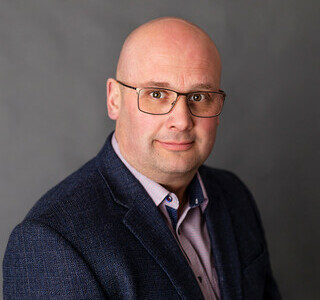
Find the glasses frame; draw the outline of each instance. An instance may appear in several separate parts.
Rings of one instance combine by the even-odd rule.
[[[166,88],[152,87],[139,88],[137,87],[131,86],[120,81],[116,79],[114,80],[123,86],[132,89],[136,91],[138,96],[137,98],[137,102],[138,108],[141,112],[152,115],[165,115],[170,113],[175,105],[177,101],[179,96],[185,96],[188,100],[188,95],[196,93],[212,93],[219,94],[223,95],[223,99],[221,111],[217,114],[213,116],[200,116],[193,114],[189,106],[188,101],[187,102],[187,104],[189,111],[193,116],[201,118],[211,118],[219,116],[221,114],[224,103],[225,102],[226,94],[223,90],[219,89],[219,91],[197,91],[185,93],[178,92],[174,90]],[[147,112],[141,109],[139,103],[140,90],[148,89],[153,88],[161,90],[167,90],[173,92],[177,94],[177,96],[172,105],[172,106],[168,112],[164,113],[153,113]]]

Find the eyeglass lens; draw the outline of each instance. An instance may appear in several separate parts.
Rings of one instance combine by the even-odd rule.
[[[138,100],[139,104],[139,109],[145,112],[153,114],[164,114],[169,113],[172,108],[175,104],[177,99],[178,94],[176,92],[164,89],[141,89],[139,92],[139,96]],[[222,94],[210,92],[196,92],[187,94],[187,103],[190,110],[193,115],[201,117],[210,117],[219,115],[222,109],[224,99],[224,95]]]

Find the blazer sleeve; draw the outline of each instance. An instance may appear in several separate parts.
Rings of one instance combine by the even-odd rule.
[[[270,265],[270,262],[268,262],[268,269],[265,288],[264,293],[264,299],[267,300],[280,300],[282,299],[276,282],[273,277]]]
[[[74,249],[70,243],[54,230],[48,226],[40,223],[25,221],[16,227],[10,236],[3,263],[3,289],[4,299],[93,299],[106,299],[102,289],[99,285],[94,275],[79,253]]]
[[[281,295],[277,284],[272,273],[272,271],[267,243],[261,217],[255,199],[245,184],[234,174],[228,171],[219,171],[220,177],[218,181],[224,192],[230,195],[229,198],[233,200],[228,205],[229,209],[232,213],[233,217],[242,220],[247,223],[248,228],[251,228],[252,230],[262,243],[263,247],[259,256],[254,259],[249,266],[247,264],[243,272],[244,276],[246,279],[244,283],[244,299],[282,300]],[[249,246],[240,240],[238,244],[242,243],[242,248],[246,248]],[[238,238],[242,231],[237,231]]]
[[[262,223],[262,221],[258,208],[254,199],[247,187],[245,187],[249,196],[250,201],[256,216],[258,226],[260,231],[263,238],[264,244],[267,253],[267,270],[265,284],[263,300],[281,300],[282,298],[277,284],[273,276],[272,272],[267,243],[265,236],[265,232]]]

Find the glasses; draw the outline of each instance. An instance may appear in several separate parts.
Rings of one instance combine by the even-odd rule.
[[[179,96],[182,95],[186,97],[187,105],[191,114],[194,116],[202,118],[210,118],[218,116],[221,113],[224,102],[226,96],[225,92],[221,90],[217,91],[198,91],[187,93],[181,93],[168,89],[152,87],[139,88],[128,85],[116,79],[117,82],[125,87],[136,90],[138,97],[138,109],[145,113],[155,115],[164,115],[169,113],[173,108],[177,101]]]

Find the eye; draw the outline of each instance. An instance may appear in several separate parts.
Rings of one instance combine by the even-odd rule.
[[[155,91],[151,91],[149,94],[152,98],[159,99],[161,99],[165,97],[165,93],[163,91],[157,90],[153,90]]]
[[[192,94],[190,97],[190,100],[198,102],[205,99],[206,98],[204,94],[198,93],[194,93],[196,94]]]

